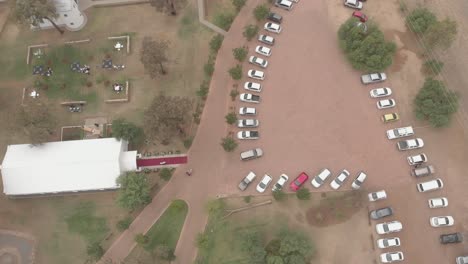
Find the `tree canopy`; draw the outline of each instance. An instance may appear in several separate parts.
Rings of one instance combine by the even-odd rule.
[[[137,209],[139,207],[148,204],[151,200],[150,191],[150,187],[149,183],[147,179],[144,175],[132,172],[127,173],[123,174],[117,179],[117,182],[120,186],[117,202],[121,207],[131,210]]]
[[[153,79],[160,75],[166,74],[166,71],[163,65],[165,63],[168,61],[169,42],[165,40],[154,40],[150,37],[144,37],[142,43],[142,48],[140,52],[140,59],[146,71]]]
[[[455,93],[445,88],[443,82],[431,78],[427,78],[423,86],[418,93],[414,101],[414,111],[417,118],[423,120],[427,120],[433,127],[441,127],[446,126],[449,124],[452,114],[456,112],[458,108],[458,95]]]
[[[345,53],[352,66],[356,69],[370,72],[373,71],[382,71],[389,67],[392,64],[394,55],[396,50],[396,45],[392,42],[386,42],[382,33],[375,24],[369,23],[368,26],[367,31],[363,31],[362,27],[357,26],[358,21],[354,18],[351,18],[344,23],[339,29],[338,34],[340,46]]]
[[[428,28],[437,22],[437,19],[435,15],[426,8],[417,8],[412,11],[406,18],[406,23],[409,28],[416,33],[425,33]]]
[[[268,17],[270,10],[270,9],[267,4],[260,4],[262,5],[257,5],[253,11],[254,16],[257,21],[260,21],[265,19]]]
[[[137,126],[133,123],[126,120],[122,118],[119,118],[112,121],[112,134],[115,138],[120,139],[118,140],[123,139],[138,145],[140,143],[141,143],[144,137],[143,129]]]
[[[449,19],[445,19],[445,20],[435,23],[428,28],[423,38],[424,42],[427,46],[427,47],[432,49],[437,48],[444,50],[449,48],[452,44],[456,37],[458,31],[457,27],[457,23],[453,20]]]
[[[62,34],[65,32],[57,26],[53,20],[53,19],[57,18],[56,8],[52,1],[42,0],[16,0],[14,14],[17,21],[22,24],[37,26],[44,22],[44,19],[50,21],[55,28]]]

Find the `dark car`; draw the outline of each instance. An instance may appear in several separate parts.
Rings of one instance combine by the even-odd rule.
[[[276,13],[272,12],[270,12],[267,18],[268,18],[268,20],[275,22],[279,24],[281,24],[283,17],[280,15]]]
[[[443,244],[455,243],[459,243],[463,241],[463,237],[461,233],[453,233],[449,234],[444,234],[440,235],[440,243]]]
[[[393,211],[391,207],[386,207],[384,208],[383,208],[371,211],[370,214],[371,219],[376,220],[389,216],[391,216],[393,213]]]

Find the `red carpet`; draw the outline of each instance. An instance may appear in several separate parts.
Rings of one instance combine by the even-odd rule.
[[[155,166],[164,165],[183,164],[187,163],[188,159],[188,157],[187,156],[169,157],[165,157],[161,157],[144,159],[137,159],[137,167],[142,167]]]

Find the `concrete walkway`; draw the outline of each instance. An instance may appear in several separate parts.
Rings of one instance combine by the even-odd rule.
[[[224,115],[228,110],[229,94],[233,84],[232,80],[228,74],[228,69],[236,64],[232,55],[232,49],[241,45],[245,42],[242,32],[247,20],[251,18],[253,9],[261,0],[248,1],[235,20],[225,38],[222,46],[218,54],[208,96],[197,135],[189,152],[190,159],[188,164],[177,168],[170,182],[154,197],[152,202],[147,206],[134,221],[128,230],[123,233],[108,250],[99,263],[121,263],[135,246],[134,238],[137,233],[146,233],[162,214],[172,200],[177,199],[184,199],[189,206],[189,211],[179,240],[175,251],[176,259],[173,264],[192,264],[198,252],[195,246],[195,239],[197,234],[204,231],[208,217],[205,208],[206,202],[221,194],[225,187],[223,180],[223,171],[227,157],[236,153],[226,153],[220,145],[221,138],[225,137],[227,133],[227,126]],[[185,171],[189,168],[194,169],[191,177],[186,176]]]

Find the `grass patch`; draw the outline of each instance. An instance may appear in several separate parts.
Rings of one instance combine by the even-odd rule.
[[[180,21],[180,25],[178,31],[178,36],[182,39],[187,39],[194,36],[195,33],[199,32],[200,28],[198,20],[198,15],[196,10],[188,6],[187,10]]]
[[[18,80],[26,78],[30,72],[26,64],[26,52],[22,48],[24,47],[21,45],[16,46],[0,46],[0,54],[3,54],[3,56],[0,56],[0,65],[2,65],[2,69],[0,72],[0,80]]]
[[[92,202],[83,202],[78,205],[73,211],[70,215],[65,218],[69,231],[81,235],[88,243],[99,242],[103,240],[109,230],[107,226],[106,219],[95,215],[95,204]]]

